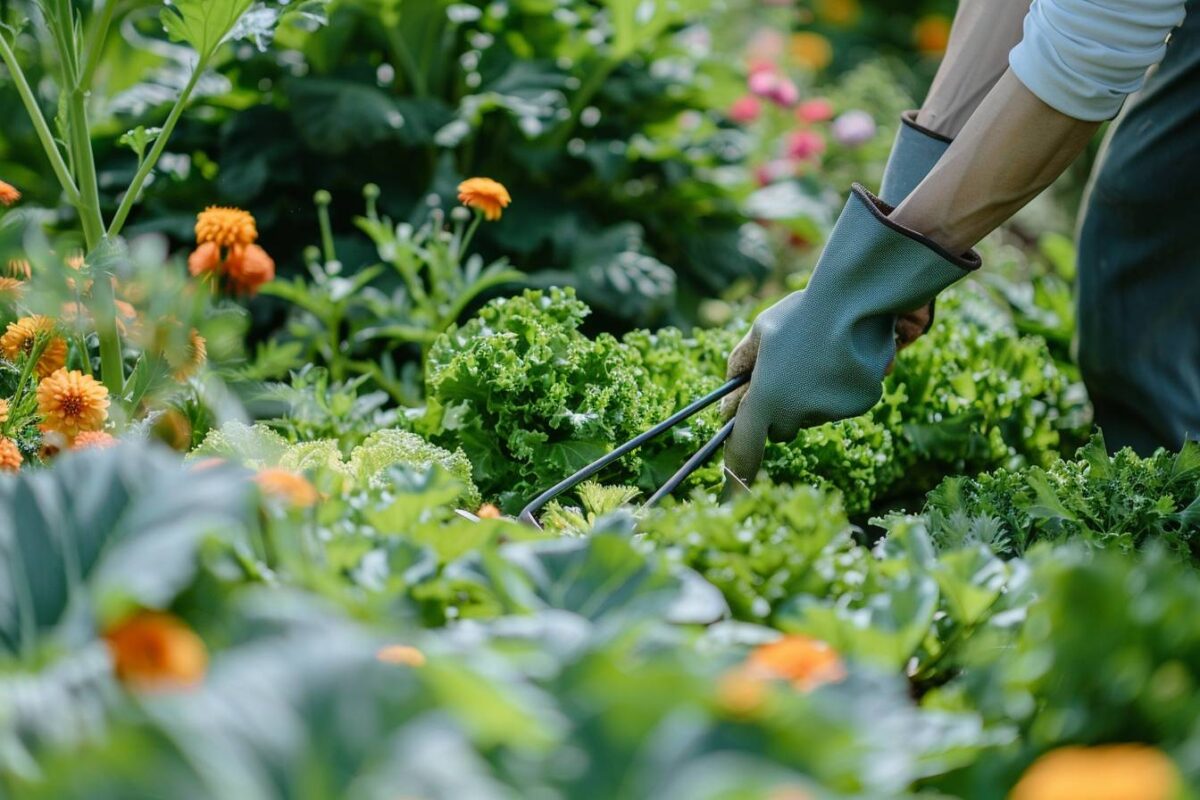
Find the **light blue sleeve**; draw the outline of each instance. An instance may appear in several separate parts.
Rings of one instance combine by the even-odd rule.
[[[1163,59],[1169,33],[1185,19],[1185,0],[1034,0],[1024,23],[1024,39],[1010,52],[1010,65],[1017,78],[1041,100],[1062,113],[1081,120],[1100,121],[1115,116],[1126,96],[1140,89],[1147,69]]]

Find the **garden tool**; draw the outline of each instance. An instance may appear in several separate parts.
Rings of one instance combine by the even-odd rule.
[[[749,381],[751,375],[745,374],[731,379],[716,389],[681,409],[665,420],[619,446],[599,459],[587,465],[534,498],[519,514],[519,519],[526,524],[540,528],[535,515],[546,503],[599,472],[607,466],[656,437],[664,433],[705,408],[717,402]],[[643,508],[651,507],[670,494],[717,451],[732,432],[734,420],[730,419],[647,500]]]

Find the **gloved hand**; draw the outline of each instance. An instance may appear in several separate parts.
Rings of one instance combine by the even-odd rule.
[[[981,264],[975,251],[953,255],[926,238],[887,219],[891,208],[856,184],[807,286],[763,312],[729,358],[728,372],[731,377],[753,370],[749,385],[725,399],[722,408],[727,417],[736,409],[736,423],[725,450],[725,468],[745,484],[753,480],[759,468],[766,440],[785,441],[795,437],[800,428],[866,413],[880,398],[883,375],[896,353],[895,328],[898,316],[928,303],[938,293]]]

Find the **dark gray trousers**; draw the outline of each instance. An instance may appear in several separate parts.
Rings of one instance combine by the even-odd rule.
[[[1144,455],[1161,445],[1177,450],[1186,438],[1200,438],[1200,0],[1190,0],[1184,24],[1174,34],[1165,59],[1147,81],[1143,90],[1130,100],[1109,135],[1093,175],[1079,232],[1079,360],[1100,426],[1111,449],[1128,445]]]

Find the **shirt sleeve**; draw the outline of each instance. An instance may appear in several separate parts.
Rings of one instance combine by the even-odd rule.
[[[1062,113],[1081,120],[1100,121],[1116,116],[1126,96],[1140,89],[1147,70],[1163,58],[1169,33],[1184,21],[1186,0],[1034,0],[1024,23],[1024,39],[1010,52],[1010,67],[1021,82],[1041,100]]]

